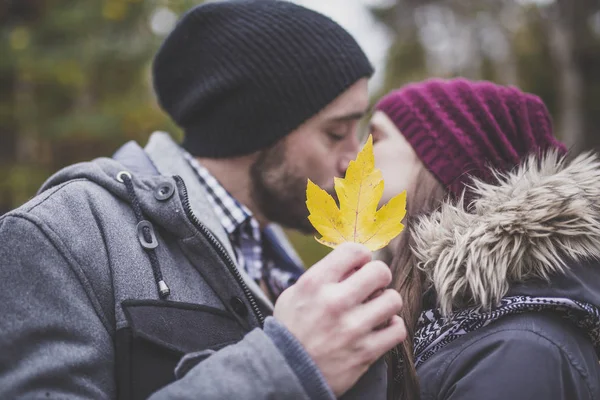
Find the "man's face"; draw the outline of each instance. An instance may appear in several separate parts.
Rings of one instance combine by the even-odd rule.
[[[337,98],[324,109],[286,137],[271,147],[262,151],[251,168],[252,189],[251,194],[255,203],[269,220],[308,234],[315,231],[308,220],[308,211],[306,207],[306,186],[309,179],[333,195],[333,187],[334,177],[344,175],[349,162],[356,157],[360,145],[357,132],[359,122],[366,112],[369,104],[367,80],[366,77],[357,82]]]

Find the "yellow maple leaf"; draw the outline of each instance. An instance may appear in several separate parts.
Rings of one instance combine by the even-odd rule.
[[[406,212],[406,192],[400,193],[377,211],[377,207],[383,193],[384,185],[381,171],[375,168],[373,150],[372,136],[370,136],[355,160],[351,161],[344,178],[335,178],[334,185],[339,202],[339,208],[334,199],[324,190],[308,179],[306,195],[310,222],[322,237],[314,239],[325,245],[334,248],[338,245],[345,242],[354,242],[363,244],[373,251],[380,249],[385,246],[405,228],[401,222]]]

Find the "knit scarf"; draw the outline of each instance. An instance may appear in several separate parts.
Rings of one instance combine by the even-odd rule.
[[[565,298],[548,297],[511,296],[503,298],[499,306],[489,311],[483,311],[477,307],[462,309],[444,318],[438,309],[429,309],[422,312],[418,321],[414,341],[415,366],[418,367],[441,349],[463,335],[473,332],[490,324],[506,316],[533,312],[550,311],[573,323],[589,335],[589,336],[600,358],[600,309],[594,305]]]

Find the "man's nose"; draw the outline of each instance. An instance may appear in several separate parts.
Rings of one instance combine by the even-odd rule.
[[[344,157],[341,159],[340,160],[338,168],[338,176],[344,176],[347,169],[351,160],[349,157]]]
[[[344,176],[350,162],[356,158],[360,148],[360,143],[357,137],[354,135],[352,141],[348,145],[343,154],[340,158],[338,165],[338,170],[339,176]]]

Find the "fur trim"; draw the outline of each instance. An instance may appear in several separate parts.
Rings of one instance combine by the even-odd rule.
[[[472,189],[475,195],[470,212],[465,211],[461,200],[458,204],[444,203],[439,211],[420,219],[413,230],[416,245],[413,251],[421,267],[435,287],[442,312],[446,315],[456,308],[472,305],[488,309],[499,302],[509,289],[510,284],[534,278],[548,279],[552,274],[564,272],[568,261],[579,261],[586,258],[600,258],[600,160],[596,154],[589,152],[569,162],[552,152],[540,157],[531,156],[512,172],[504,174],[495,173],[498,183],[492,185],[475,180]]]

